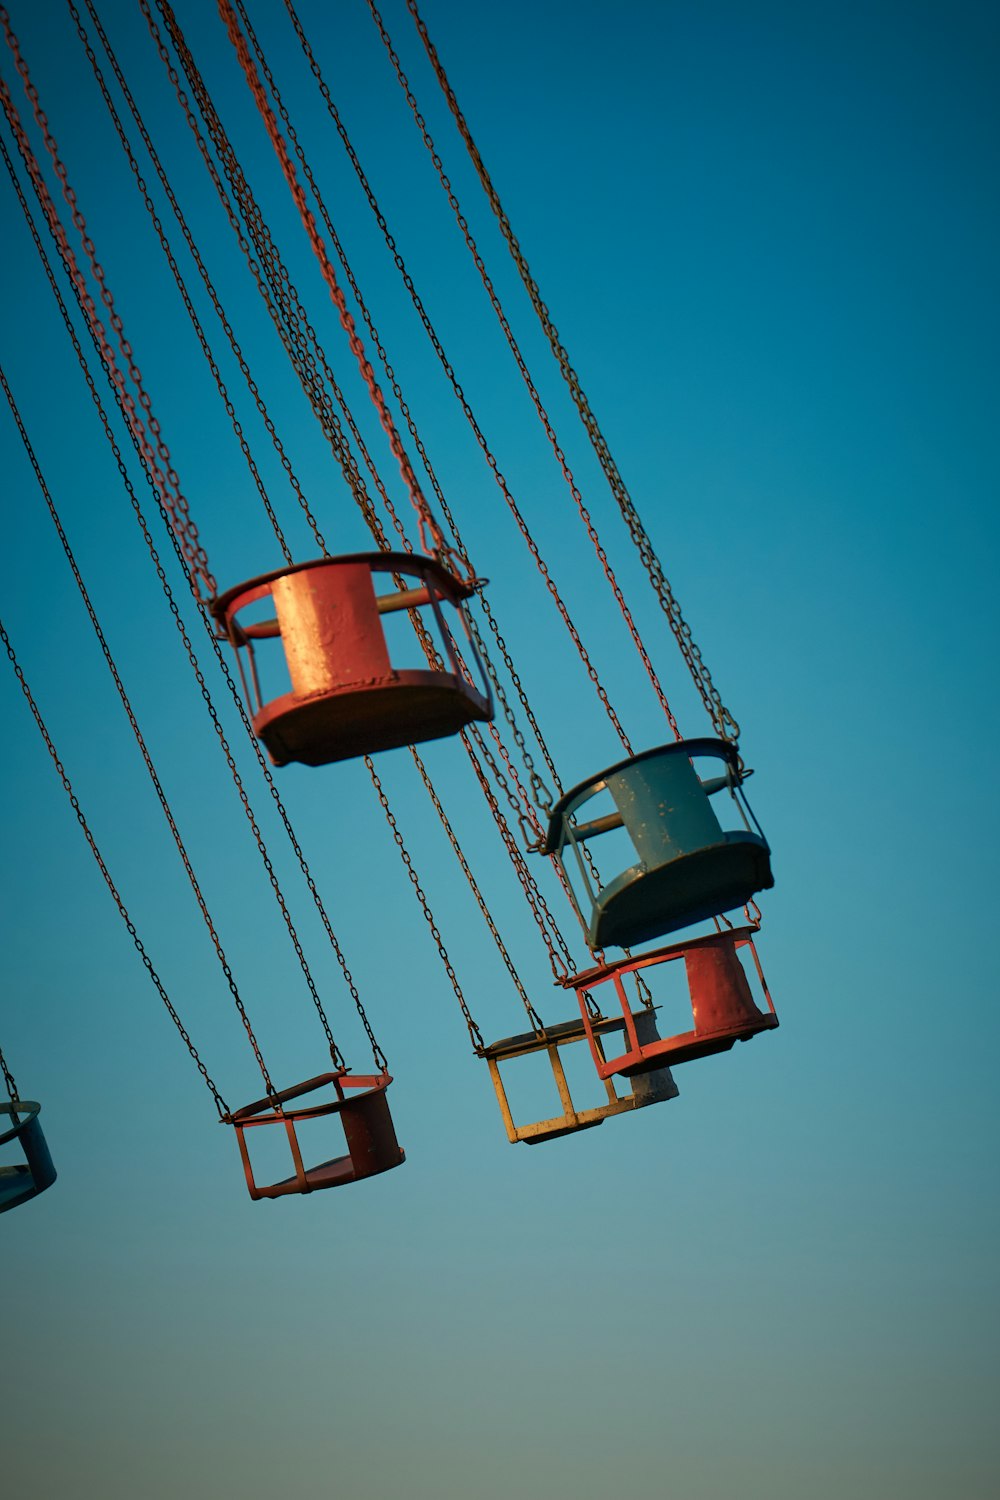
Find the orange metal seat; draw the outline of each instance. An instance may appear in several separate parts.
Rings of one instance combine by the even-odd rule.
[[[577,992],[584,1026],[599,1076],[607,1081],[613,1074],[631,1077],[668,1065],[690,1061],[721,1052],[779,1024],[753,941],[756,927],[744,926],[662,947],[643,955],[596,967],[561,982]],[[625,976],[683,959],[694,1028],[663,1038],[648,1036],[648,1009],[633,1011],[624,986]],[[622,1054],[608,1059],[591,1018],[586,998],[608,982],[614,986],[621,1009],[627,1047]],[[737,954],[742,948],[749,952],[767,1009],[762,1011],[755,1003],[745,967]]]
[[[276,570],[230,589],[213,603],[213,612],[234,647],[255,730],[276,766],[295,761],[314,766],[452,735],[470,723],[493,718],[490,689],[462,606],[475,590],[434,559],[417,554],[382,552],[325,558]],[[425,662],[417,668],[393,666],[382,617],[406,609],[416,625],[419,611],[430,610],[429,621],[418,621],[443,663]],[[272,696],[262,690],[254,643],[266,639],[280,639],[291,689]],[[254,622],[237,618],[253,604],[270,597],[275,618]],[[380,574],[395,575],[396,590],[378,595],[374,579]],[[461,652],[447,619],[453,610],[461,623]],[[473,680],[465,658],[474,663],[480,681]]]
[[[282,1092],[243,1107],[226,1118],[236,1128],[249,1194],[254,1200],[306,1193],[347,1184],[401,1166],[406,1156],[398,1144],[385,1093],[392,1080],[389,1074],[353,1076],[340,1071],[318,1076]],[[283,1125],[287,1135],[295,1175],[263,1187],[256,1184],[245,1138],[246,1129],[269,1125]],[[308,1168],[304,1167],[295,1128],[298,1122],[339,1114],[348,1147],[347,1154]],[[285,1109],[284,1105],[326,1086],[333,1086],[336,1096],[332,1101],[304,1108]]]

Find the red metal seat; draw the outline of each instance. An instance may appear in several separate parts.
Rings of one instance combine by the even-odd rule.
[[[697,1059],[730,1049],[738,1041],[744,1041],[779,1024],[752,938],[756,928],[748,926],[715,933],[657,949],[644,955],[596,967],[561,982],[576,991],[593,1059],[602,1080],[617,1075],[632,1077],[646,1071]],[[642,1008],[633,1013],[624,985],[625,976],[683,959],[694,1028],[663,1038],[650,1038],[644,1029],[649,1011]],[[586,998],[608,982],[614,986],[621,1009],[627,1047],[623,1054],[607,1059],[591,1018]],[[741,948],[749,951],[767,1010],[760,1010],[754,1000],[745,968],[737,954]]]
[[[677,1097],[679,1091],[665,1064],[645,1071],[649,1075],[630,1080],[630,1092],[620,1097],[611,1078],[602,1074],[607,1101],[595,1107],[578,1109],[573,1101],[560,1054],[560,1048],[588,1039],[595,1055],[603,1058],[602,1037],[608,1032],[624,1030],[624,1022],[620,1018],[595,1019],[588,1016],[586,1023],[576,1020],[513,1036],[478,1049],[479,1055],[487,1060],[509,1142],[535,1144],[601,1125],[606,1118]],[[499,1069],[500,1062],[542,1051],[547,1052],[562,1110],[562,1114],[521,1125],[515,1124]],[[639,1035],[656,1035],[652,1012],[635,1017]]]
[[[382,552],[321,559],[276,570],[230,589],[213,603],[213,612],[234,647],[255,729],[275,766],[295,761],[314,766],[456,734],[470,722],[493,718],[490,689],[462,605],[475,590],[434,559],[417,554]],[[419,611],[430,610],[430,619],[418,621],[443,663],[425,662],[417,668],[393,667],[382,617],[405,609],[417,625]],[[254,643],[266,639],[280,639],[292,689],[273,696],[262,691]],[[267,596],[273,601],[275,618],[251,623],[237,616]],[[396,577],[396,591],[378,595],[374,578],[383,572]],[[447,620],[452,609],[461,623],[461,652]],[[473,661],[480,681],[474,682],[465,660]]]
[[[249,1194],[254,1200],[316,1191],[347,1184],[401,1166],[406,1156],[398,1144],[385,1093],[392,1080],[389,1074],[353,1076],[340,1071],[319,1076],[239,1109],[226,1118],[236,1128]],[[245,1139],[246,1129],[270,1125],[284,1126],[296,1175],[263,1187],[256,1184]],[[339,1114],[349,1153],[308,1168],[304,1167],[295,1128],[298,1122]],[[306,1108],[284,1109],[286,1104],[326,1086],[334,1087],[336,1099]]]

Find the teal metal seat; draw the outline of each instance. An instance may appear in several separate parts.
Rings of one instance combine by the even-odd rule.
[[[0,1132],[0,1147],[15,1140],[25,1155],[25,1162],[0,1166],[0,1214],[39,1195],[56,1180],[56,1172],[38,1118],[40,1106],[36,1101],[15,1100],[9,1103],[0,1104],[0,1122],[5,1116],[12,1121],[12,1127]]]
[[[563,865],[590,947],[632,946],[746,904],[755,893],[773,886],[769,847],[743,795],[737,748],[722,739],[700,738],[664,745],[613,765],[565,794],[553,807],[543,852],[555,856]],[[595,862],[583,848],[588,841],[616,829],[624,829],[638,858],[605,882],[597,874]],[[604,791],[609,794],[616,810],[587,822],[580,819],[581,808]],[[725,792],[724,803],[740,826],[725,830],[709,798]],[[723,774],[702,781],[692,762],[705,758],[722,762]],[[579,881],[585,894],[581,901],[577,887]]]

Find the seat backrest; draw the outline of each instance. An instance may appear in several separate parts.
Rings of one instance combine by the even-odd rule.
[[[759,1019],[762,1015],[754,1001],[746,973],[738,955],[733,934],[725,933],[708,944],[691,948],[684,956],[696,1031],[714,1031],[730,1028],[734,1029]]]
[[[348,562],[296,570],[274,581],[271,591],[294,692],[298,697],[309,697],[357,683],[388,678],[392,670],[378,610],[371,569],[367,563]]]
[[[605,780],[641,862],[654,868],[680,855],[722,842],[722,830],[696,772],[686,755],[667,750],[660,756],[647,756],[608,775]]]
[[[376,1173],[398,1164],[404,1156],[398,1143],[384,1088],[377,1088],[355,1096],[347,1095],[341,1108],[340,1114],[355,1175],[359,1177]]]

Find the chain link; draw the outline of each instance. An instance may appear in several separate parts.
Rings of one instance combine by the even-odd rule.
[[[16,1083],[10,1071],[2,1050],[0,1050],[0,1071],[2,1071],[6,1089],[12,1105],[17,1105],[20,1101],[20,1097],[18,1093]]]

